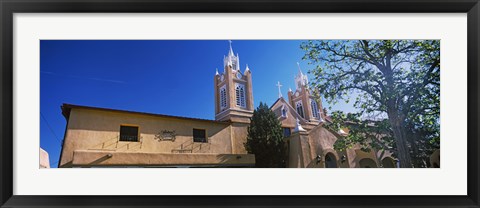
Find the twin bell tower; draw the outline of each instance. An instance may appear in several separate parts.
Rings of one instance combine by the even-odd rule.
[[[215,120],[220,121],[229,121],[237,123],[250,123],[250,119],[253,114],[254,108],[251,72],[247,64],[243,72],[241,70],[240,65],[240,61],[238,53],[235,55],[232,48],[232,42],[229,40],[230,46],[229,51],[227,56],[224,56],[223,72],[219,73],[217,69],[214,79],[215,101]]]

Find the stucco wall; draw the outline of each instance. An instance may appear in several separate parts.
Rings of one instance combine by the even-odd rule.
[[[49,155],[46,151],[41,148],[40,147],[40,152],[38,153],[40,153],[39,157],[40,155],[39,167],[42,168],[50,168]]]
[[[288,157],[287,167],[292,168],[301,168],[305,167],[304,163],[303,152],[302,154],[303,149],[302,147],[300,135],[298,133],[294,133],[288,138],[286,138],[287,143],[288,147]]]
[[[440,168],[440,150],[438,149],[434,151],[430,157],[430,167],[435,168]]]
[[[240,141],[235,141],[232,147],[231,130],[230,125],[226,123],[198,120],[174,118],[139,114],[124,112],[116,112],[91,109],[73,108],[70,113],[60,165],[61,166],[71,164],[74,150],[115,150],[119,152],[160,153],[168,153],[189,150],[193,153],[206,153],[229,154],[233,153],[232,148],[237,150],[237,152],[242,152],[243,144],[239,146]],[[140,142],[118,142],[120,125],[134,125],[139,126],[140,138]],[[155,135],[164,130],[175,130],[176,134],[176,141],[162,141],[155,139]],[[208,143],[193,143],[193,128],[202,129],[206,129],[207,139]]]
[[[324,168],[326,155],[330,153],[335,157],[337,167],[342,168],[357,168],[361,167],[359,162],[363,159],[371,159],[376,167],[381,167],[381,162],[385,157],[393,160],[391,151],[375,151],[365,152],[361,150],[359,145],[357,145],[352,148],[342,152],[339,152],[334,149],[334,145],[338,138],[335,134],[331,132],[322,126],[318,126],[310,131],[292,134],[292,136],[286,139],[289,145],[289,154],[288,167]],[[320,162],[316,160],[317,155],[321,157]],[[345,160],[342,163],[342,156],[345,156]]]
[[[298,116],[294,108],[289,105],[283,98],[279,98],[279,99],[271,108],[271,109],[279,119],[281,123],[282,127],[284,127],[295,128],[296,124],[296,121]],[[286,117],[282,117],[282,112],[281,112],[283,105],[287,111],[287,115]],[[300,123],[303,127],[306,123],[303,118],[299,118]]]
[[[249,124],[243,123],[234,123],[230,126],[232,133],[232,146],[233,150],[232,153],[237,154],[246,154],[247,152],[244,145],[246,143],[248,132],[248,128]]]
[[[294,114],[292,114],[292,109],[285,105],[285,107],[287,110],[287,115],[286,117],[282,117],[282,111],[281,113],[282,108],[282,104],[280,102],[280,104],[273,107],[272,110],[276,115],[279,119],[281,123],[282,127],[295,128],[296,124],[296,118]]]
[[[302,118],[297,114],[296,110],[285,101],[284,98],[279,98],[271,108],[271,109],[276,115],[279,119],[282,125],[282,127],[286,127],[293,128],[296,126],[296,121],[298,117],[300,123],[305,130],[310,130],[314,128],[319,124],[318,121],[308,121],[303,118]],[[287,110],[287,117],[282,117],[282,113],[281,111],[283,105]]]
[[[328,130],[322,126],[318,126],[307,133],[309,133],[309,141],[312,148],[311,152],[312,158],[309,164],[309,167],[325,167],[325,158],[326,154],[331,153],[334,155],[336,163],[337,163],[337,167],[347,167],[349,166],[341,162],[341,156],[343,155],[334,150],[334,143],[338,140],[337,136],[332,133]],[[312,159],[317,155],[321,156],[321,161],[317,163],[317,162]]]
[[[189,166],[193,164],[198,167],[199,166],[207,167],[212,165],[219,166],[232,166],[243,167],[254,166],[255,162],[254,154],[213,154],[203,153],[199,154],[193,153],[189,154],[153,153],[114,152],[94,150],[78,150],[74,152],[74,156],[73,165],[77,167],[87,166],[85,167],[106,166],[138,166],[142,167],[149,166],[155,167],[170,166]]]
[[[334,145],[338,138],[332,133],[328,130],[326,129],[322,126],[318,126],[310,131],[309,134],[313,144],[317,153],[323,153],[323,150],[332,149],[334,149]]]

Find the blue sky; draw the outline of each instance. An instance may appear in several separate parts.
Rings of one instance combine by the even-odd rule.
[[[66,124],[66,119],[62,116],[60,106],[64,103],[180,116],[209,119],[214,119],[214,102],[213,79],[216,68],[223,72],[223,56],[228,54],[229,45],[228,40],[90,40],[41,40],[40,45],[40,146],[49,153],[51,167],[57,167]],[[295,91],[294,76],[298,72],[297,61],[305,73],[314,67],[301,60],[304,52],[299,48],[301,40],[233,40],[232,45],[235,54],[239,53],[241,70],[244,71],[247,63],[252,73],[254,104],[256,108],[261,101],[271,105],[278,97],[277,81],[281,81],[283,96],[287,97],[288,87]],[[350,105],[342,103],[332,106],[333,110],[354,111]]]

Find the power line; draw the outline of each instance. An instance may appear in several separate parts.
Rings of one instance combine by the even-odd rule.
[[[47,120],[41,112],[40,113],[43,120],[44,120],[52,134],[53,134],[55,138],[60,144],[61,145],[62,143],[58,136],[57,135],[53,130],[53,128],[52,128]]]

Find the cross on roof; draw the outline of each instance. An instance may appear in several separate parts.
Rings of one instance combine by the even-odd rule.
[[[279,95],[278,93],[279,98],[282,97],[283,97],[281,92],[281,88],[283,85],[282,86],[278,80],[278,82],[276,86],[278,87],[279,93],[278,91]]]

